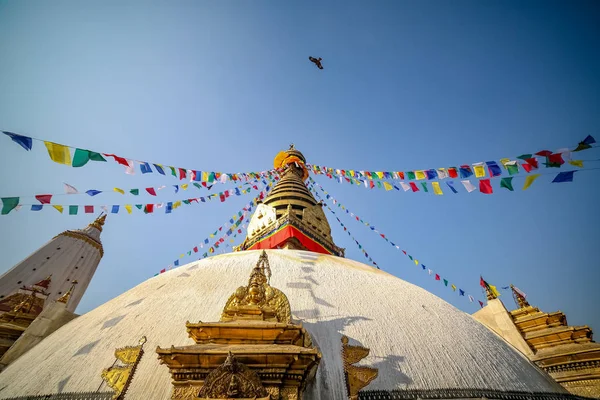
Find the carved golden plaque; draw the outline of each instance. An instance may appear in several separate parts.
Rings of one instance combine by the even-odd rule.
[[[114,365],[106,369],[104,369],[101,375],[103,379],[110,388],[114,390],[113,400],[121,399],[127,389],[136,367],[143,354],[143,346],[146,341],[146,337],[145,336],[140,339],[138,346],[130,346],[116,349],[115,352],[116,362],[119,361],[124,365]]]

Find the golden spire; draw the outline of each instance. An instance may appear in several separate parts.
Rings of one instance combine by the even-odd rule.
[[[531,306],[530,305],[526,299],[526,295],[512,284],[510,284],[511,291],[512,291],[515,302],[519,308],[523,308]]]
[[[95,228],[102,232],[102,228],[105,222],[106,218],[106,214],[104,213],[102,213],[95,221],[88,225]]]
[[[78,282],[77,280],[74,280],[70,289],[64,294],[59,298],[55,301],[60,302],[66,304],[64,305],[68,304],[68,302],[74,290],[75,286]]]

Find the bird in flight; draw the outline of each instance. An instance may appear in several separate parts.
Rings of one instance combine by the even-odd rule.
[[[309,60],[315,64],[319,69],[324,69],[321,63],[322,59],[323,58],[317,58],[319,59],[309,56]]]

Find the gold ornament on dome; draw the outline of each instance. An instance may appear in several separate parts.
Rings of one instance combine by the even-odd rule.
[[[371,383],[378,375],[378,370],[373,368],[353,365],[368,356],[370,349],[359,346],[350,346],[348,336],[342,336],[342,353],[344,372],[349,399],[350,400],[357,400],[359,391]]]
[[[255,400],[269,400],[270,396],[262,384],[258,375],[243,364],[239,362],[230,351],[228,356],[223,364],[211,372],[207,377],[197,399],[202,400],[250,399]]]
[[[113,400],[121,399],[125,393],[137,366],[143,354],[143,346],[146,341],[146,337],[144,335],[138,342],[138,346],[130,346],[122,348],[118,348],[114,351],[116,359],[114,365],[104,370],[101,374],[102,378],[107,384],[114,391]],[[123,365],[115,365],[119,360]]]
[[[239,287],[229,298],[225,306],[221,316],[221,321],[229,321],[239,319],[259,319],[276,322],[287,323],[291,323],[291,310],[288,299],[282,291],[269,285],[271,273],[267,255],[264,250],[259,259],[250,276],[248,285]]]

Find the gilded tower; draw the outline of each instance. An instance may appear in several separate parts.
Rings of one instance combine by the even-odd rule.
[[[331,236],[331,230],[321,205],[314,197],[306,186],[305,182],[308,177],[308,171],[305,165],[306,160],[303,154],[292,145],[288,150],[280,152],[274,159],[274,168],[280,172],[280,179],[268,196],[257,208],[249,224],[247,239],[235,250],[280,249],[306,250],[324,254],[329,254],[344,257],[344,250],[335,245]]]

